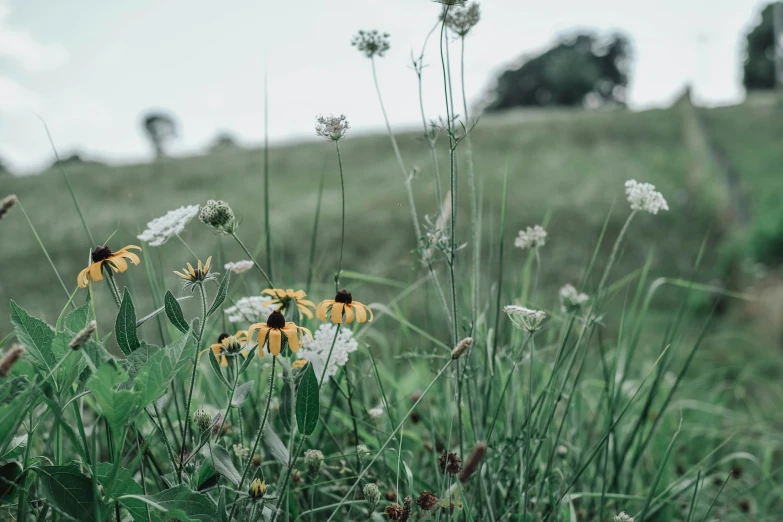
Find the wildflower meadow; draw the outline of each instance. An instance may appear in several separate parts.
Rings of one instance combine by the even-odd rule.
[[[780,520],[783,513],[783,485],[779,481],[783,439],[767,416],[782,397],[754,374],[735,387],[729,379],[744,363],[773,373],[776,357],[742,353],[737,339],[748,333],[715,313],[721,303],[750,299],[704,278],[713,251],[708,225],[677,265],[652,253],[678,223],[696,223],[676,198],[683,186],[652,184],[641,168],[600,188],[614,204],[591,210],[590,233],[576,240],[541,200],[539,219],[513,228],[517,215],[536,198],[536,178],[559,175],[503,159],[499,185],[490,183],[478,157],[486,139],[473,139],[485,124],[464,96],[464,59],[482,15],[478,2],[443,0],[436,5],[439,16],[422,26],[422,44],[438,51],[436,64],[414,54],[411,61],[418,88],[442,92],[441,107],[421,107],[421,129],[402,146],[386,112],[378,66],[394,43],[393,35],[374,30],[330,34],[349,52],[362,54],[388,131],[375,154],[393,165],[401,226],[372,227],[366,234],[409,247],[384,251],[384,265],[399,268],[394,278],[363,263],[363,244],[351,233],[367,225],[378,190],[355,170],[351,114],[313,114],[314,137],[328,149],[328,163],[300,186],[278,187],[266,163],[249,187],[222,180],[218,198],[211,190],[182,206],[172,205],[147,222],[112,214],[122,232],[103,229],[92,216],[113,211],[111,197],[87,201],[63,168],[56,202],[2,194],[0,233],[4,249],[15,242],[2,230],[14,219],[23,224],[47,273],[43,301],[60,312],[48,318],[31,313],[32,291],[11,296],[9,330],[0,332],[0,518],[18,521],[262,521],[683,522]],[[66,246],[84,261],[76,270],[64,270],[60,251],[49,250],[47,223],[35,217],[44,204],[63,206],[79,228],[79,239]],[[305,216],[310,225],[279,229],[292,215]],[[2,278],[14,278],[25,266],[4,266]],[[570,255],[579,265],[564,271],[559,258]],[[521,198],[509,198],[511,184],[522,184]],[[405,154],[413,147],[419,149],[418,165]]]

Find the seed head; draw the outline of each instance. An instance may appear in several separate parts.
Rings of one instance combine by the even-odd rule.
[[[479,442],[473,449],[465,463],[458,477],[460,482],[463,483],[467,482],[475,473],[478,470],[487,450],[487,444],[484,442]]]
[[[336,142],[342,138],[346,134],[350,127],[350,126],[345,115],[336,116],[332,115],[326,116],[321,115],[317,116],[315,130],[317,136]]]
[[[15,363],[23,356],[24,352],[24,348],[18,344],[14,344],[6,354],[0,361],[0,378],[6,377]]]
[[[463,339],[462,339],[452,351],[451,356],[452,360],[458,360],[461,356],[465,354],[471,346],[473,342],[473,338],[468,337]]]
[[[359,460],[363,464],[372,454],[369,448],[365,445],[358,445],[356,449]]]
[[[373,512],[380,499],[380,492],[376,484],[372,483],[364,485],[363,491],[363,495],[365,500],[369,504],[371,512],[372,510]]]
[[[460,472],[463,463],[456,453],[444,450],[439,459],[441,473],[445,474],[447,473],[453,476]]]
[[[194,413],[193,420],[197,427],[200,433],[204,432],[210,428],[212,424],[212,420],[208,413],[204,409],[199,409]]]
[[[406,496],[403,503],[402,514],[400,518],[400,522],[408,522],[412,513],[412,499],[410,496]]]
[[[79,350],[92,336],[95,332],[97,328],[97,324],[95,320],[91,320],[81,331],[80,330],[68,345],[74,350]]]
[[[425,490],[417,498],[416,502],[420,509],[424,511],[430,511],[434,509],[438,506],[439,498],[434,494],[430,492]]]
[[[521,306],[512,305],[504,306],[504,312],[508,314],[509,317],[515,326],[531,333],[541,328],[541,325],[546,316],[546,312],[526,308]]]
[[[313,477],[317,476],[320,472],[322,468],[324,460],[324,455],[320,450],[314,449],[310,449],[305,452],[304,459],[305,463],[307,466],[309,475]]]
[[[403,509],[397,502],[385,507],[385,513],[388,519],[393,522],[397,522],[402,519]]]
[[[251,498],[255,499],[262,498],[266,492],[267,487],[266,483],[258,478],[255,478],[251,483],[249,487],[249,494]]]
[[[17,195],[11,194],[0,200],[0,220],[6,214],[18,201]]]
[[[464,4],[448,8],[444,7],[441,16],[441,20],[445,20],[446,26],[460,37],[464,38],[470,31],[480,20],[480,8],[478,3],[474,2],[470,4]]]
[[[351,40],[351,45],[355,47],[368,58],[372,58],[375,56],[383,57],[390,47],[389,38],[389,33],[381,33],[377,30],[367,31],[360,30]]]
[[[229,234],[234,232],[237,226],[237,222],[233,211],[225,201],[219,200],[210,200],[199,210],[199,218],[202,222],[211,227],[218,232],[224,234]]]

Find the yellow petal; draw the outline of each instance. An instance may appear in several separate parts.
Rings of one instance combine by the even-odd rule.
[[[297,301],[299,305],[313,307],[315,307],[315,305],[312,301],[304,299],[298,299]]]
[[[212,256],[210,256],[207,260],[204,266],[204,270],[203,268],[204,273],[208,273],[210,267]]]
[[[298,351],[300,346],[297,327],[293,322],[289,322],[282,330],[288,340],[289,346],[294,353]]]
[[[220,366],[223,367],[228,367],[228,364],[227,359],[225,355],[223,355],[220,360]]]
[[[286,289],[285,294],[285,296],[291,298],[295,298],[295,293],[293,289]]]
[[[265,294],[273,296],[276,296],[275,290],[273,289],[268,288],[261,291],[262,296],[264,294]]]
[[[141,251],[142,249],[141,247],[134,245],[128,245],[121,249],[121,251],[122,251],[130,249],[135,249]]]
[[[90,266],[90,278],[95,282],[101,281],[103,277],[102,276],[101,268],[102,262],[94,263]]]
[[[354,302],[352,307],[354,310],[357,322],[362,323],[366,322],[367,316],[364,305],[358,302]]]
[[[372,311],[368,306],[364,305],[362,305],[366,310],[369,314],[369,321],[372,322],[374,318],[373,312]]]
[[[354,314],[353,309],[355,308],[351,305],[345,305],[345,319],[348,324],[352,323],[354,319]]]
[[[92,267],[88,266],[80,272],[77,278],[77,282],[79,287],[82,288],[86,288],[88,281],[87,274],[91,268]]]
[[[316,311],[316,316],[322,321],[326,321],[326,314],[329,303],[333,303],[333,301],[328,300],[324,300],[317,306]]]
[[[246,349],[242,349],[240,352],[243,357],[246,358],[248,354],[248,350]]]
[[[280,330],[276,329],[269,329],[268,341],[270,353],[274,356],[279,356],[281,349],[281,343],[282,335]]]
[[[220,344],[212,344],[211,347],[212,352],[213,352],[216,357],[222,352],[222,345]]]
[[[190,263],[189,264],[188,262],[187,267],[191,276],[195,278],[196,277],[196,273]]]
[[[342,323],[342,313],[344,308],[344,304],[336,302],[332,304],[331,315],[331,321],[338,324]]]
[[[306,307],[298,304],[298,308],[300,312],[301,313],[310,319],[312,319],[313,315],[311,311]]]
[[[131,252],[127,252],[123,250],[115,254],[117,256],[121,256],[121,257],[129,259],[134,265],[138,265],[140,263],[140,259],[136,254]]]
[[[123,272],[127,270],[128,266],[126,261],[121,257],[117,256],[113,256],[106,261],[114,268],[116,272]]]

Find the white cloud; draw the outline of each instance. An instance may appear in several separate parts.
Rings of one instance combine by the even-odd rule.
[[[60,44],[45,44],[36,40],[28,30],[9,25],[7,20],[10,10],[7,6],[0,5],[0,57],[6,58],[17,63],[25,69],[31,72],[40,72],[54,69],[66,63],[69,58],[69,52]]]
[[[0,76],[0,112],[11,113],[16,113],[34,111],[40,111],[43,99],[39,94],[26,88],[12,78],[5,76]]]

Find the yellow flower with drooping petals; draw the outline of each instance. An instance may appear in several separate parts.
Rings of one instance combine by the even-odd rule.
[[[283,315],[280,311],[276,310],[270,314],[266,323],[257,323],[250,326],[248,330],[248,339],[252,340],[254,333],[258,330],[258,356],[263,357],[264,353],[263,348],[266,343],[268,350],[274,357],[280,354],[283,344],[283,340],[287,341],[288,345],[294,353],[298,351],[301,345],[301,339],[305,334],[312,339],[312,333],[306,328],[298,326],[293,322],[286,322]]]
[[[274,298],[261,303],[265,306],[273,306],[277,309],[287,308],[294,301],[300,313],[312,320],[313,314],[309,308],[315,308],[315,304],[311,300],[304,299],[307,294],[302,290],[295,291],[292,289],[264,289],[261,293],[272,296]]]
[[[128,267],[126,259],[130,260],[134,265],[138,265],[140,262],[139,256],[128,250],[135,249],[141,251],[140,247],[133,245],[129,245],[116,252],[112,252],[110,248],[106,246],[98,246],[93,249],[91,253],[91,264],[79,273],[77,282],[80,288],[85,288],[90,281],[97,282],[103,280],[102,271],[104,263],[113,270],[120,273],[126,271]]]
[[[351,323],[354,321],[361,323],[373,320],[373,313],[371,309],[362,303],[353,300],[351,293],[344,289],[339,291],[333,300],[324,300],[316,307],[316,314],[319,319],[326,322],[328,313],[331,321],[337,324],[346,323]]]
[[[220,366],[223,367],[228,367],[228,357],[239,355],[243,357],[247,357],[248,351],[246,347],[248,339],[247,332],[243,330],[239,330],[235,335],[230,335],[226,333],[222,333],[218,338],[217,343],[211,345],[211,349]]]

